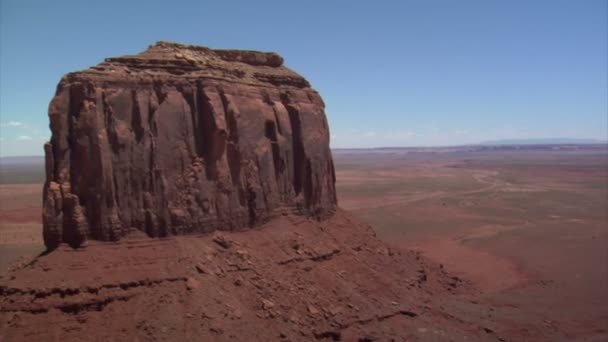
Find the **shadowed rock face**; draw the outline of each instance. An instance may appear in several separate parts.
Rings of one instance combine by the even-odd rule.
[[[281,213],[292,212],[320,219],[330,216],[336,208],[335,177],[329,145],[329,132],[322,99],[305,79],[282,65],[284,60],[278,54],[235,50],[213,50],[201,47],[159,42],[141,54],[108,59],[103,63],[84,71],[67,74],[60,82],[49,109],[52,138],[45,146],[47,180],[44,187],[43,223],[45,245],[50,249],[65,241],[76,248],[87,239],[117,240],[133,229],[144,231],[150,236],[163,236],[224,230],[236,230],[261,224]]]

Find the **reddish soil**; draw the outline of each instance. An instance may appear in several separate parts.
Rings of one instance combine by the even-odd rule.
[[[40,209],[41,184],[0,185],[0,244],[1,258],[0,341],[66,341],[135,340],[140,341],[261,340],[308,341],[312,340],[503,341],[608,341],[608,273],[607,254],[608,160],[604,154],[565,152],[517,152],[486,153],[350,154],[335,153],[340,207],[351,210],[354,215],[341,210],[332,219],[319,223],[296,216],[284,216],[257,229],[241,232],[153,239],[135,233],[119,243],[92,242],[84,249],[61,248],[47,255],[36,257],[42,251]],[[373,225],[372,230],[361,219]]]
[[[416,250],[463,278],[470,280],[483,292],[474,299],[475,304],[492,308],[492,320],[503,327],[497,329],[501,337],[513,340],[608,341],[608,265],[607,260],[608,230],[608,155],[603,151],[523,151],[508,151],[459,153],[335,153],[339,199],[339,204],[372,225],[380,238],[394,246]],[[462,319],[472,319],[470,308],[461,301],[452,301],[447,310],[465,310],[458,315]]]
[[[6,275],[9,265],[17,260],[25,258],[30,258],[44,251],[42,239],[41,205],[42,189],[42,184],[0,184],[0,276]],[[41,166],[38,173],[43,173]]]
[[[435,298],[461,298],[476,292],[467,282],[446,273],[442,268],[412,252],[391,249],[375,238],[372,230],[340,210],[334,217],[321,223],[294,216],[284,216],[256,230],[162,239],[151,239],[137,234],[117,243],[91,242],[86,248],[74,250],[66,246],[18,267],[1,286],[0,316],[3,338],[8,341],[87,340],[189,341],[212,340],[266,341],[275,340],[306,341],[315,340],[387,340],[396,336],[409,340],[436,340],[447,336],[476,341],[498,340],[499,336],[484,324],[488,321],[468,322],[457,319],[435,303]]]

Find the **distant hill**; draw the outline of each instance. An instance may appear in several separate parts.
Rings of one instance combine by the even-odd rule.
[[[481,142],[477,145],[552,145],[575,144],[602,144],[608,142],[596,139],[586,139],[564,138],[540,138],[538,139],[507,139],[488,141]]]
[[[6,166],[11,165],[25,165],[40,164],[44,164],[44,156],[8,156],[6,157],[0,157],[0,165]]]
[[[45,180],[44,157],[40,156],[16,156],[14,157],[0,157],[0,184],[20,184],[29,183],[42,184]]]

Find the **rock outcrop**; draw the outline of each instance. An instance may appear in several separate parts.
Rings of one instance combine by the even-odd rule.
[[[53,138],[45,145],[47,178],[44,188],[43,223],[46,248],[53,249],[63,242],[77,248],[87,239],[117,240],[136,228],[153,237],[225,230],[237,230],[262,224],[278,214],[295,213],[321,219],[330,216],[336,209],[335,177],[329,144],[329,132],[322,99],[303,77],[283,66],[283,58],[274,53],[233,50],[219,50],[160,41],[141,54],[107,59],[102,63],[89,69],[64,75],[48,108]]]
[[[0,341],[138,341],[147,342],[170,341],[303,341],[437,341],[456,335],[467,341],[497,341],[502,331],[513,331],[513,325],[496,326],[493,308],[469,303],[475,290],[469,283],[451,275],[416,252],[396,249],[381,242],[370,227],[344,211],[337,209],[335,214],[321,222],[290,214],[276,218],[256,229],[239,232],[216,232],[193,238],[180,236],[170,239],[151,239],[139,233],[112,244],[91,243],[87,248],[75,250],[63,245],[51,253],[15,264],[7,276],[0,278]]]

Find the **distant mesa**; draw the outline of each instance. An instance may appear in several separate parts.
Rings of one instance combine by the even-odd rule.
[[[572,144],[576,145],[583,144],[604,144],[608,141],[604,141],[595,139],[587,139],[565,138],[539,138],[535,139],[508,139],[496,140],[480,142],[479,145],[542,145],[557,145]]]
[[[336,208],[335,177],[323,100],[304,78],[283,65],[283,58],[275,53],[234,50],[215,50],[204,47],[159,42],[138,55],[110,58],[87,70],[67,74],[61,80],[49,107],[51,141],[45,145],[46,182],[44,186],[43,224],[44,240],[47,248],[52,249],[64,242],[78,248],[86,239],[117,240],[135,229],[154,237],[225,230],[237,230],[259,225],[282,213],[295,213],[319,219],[330,217]]]

